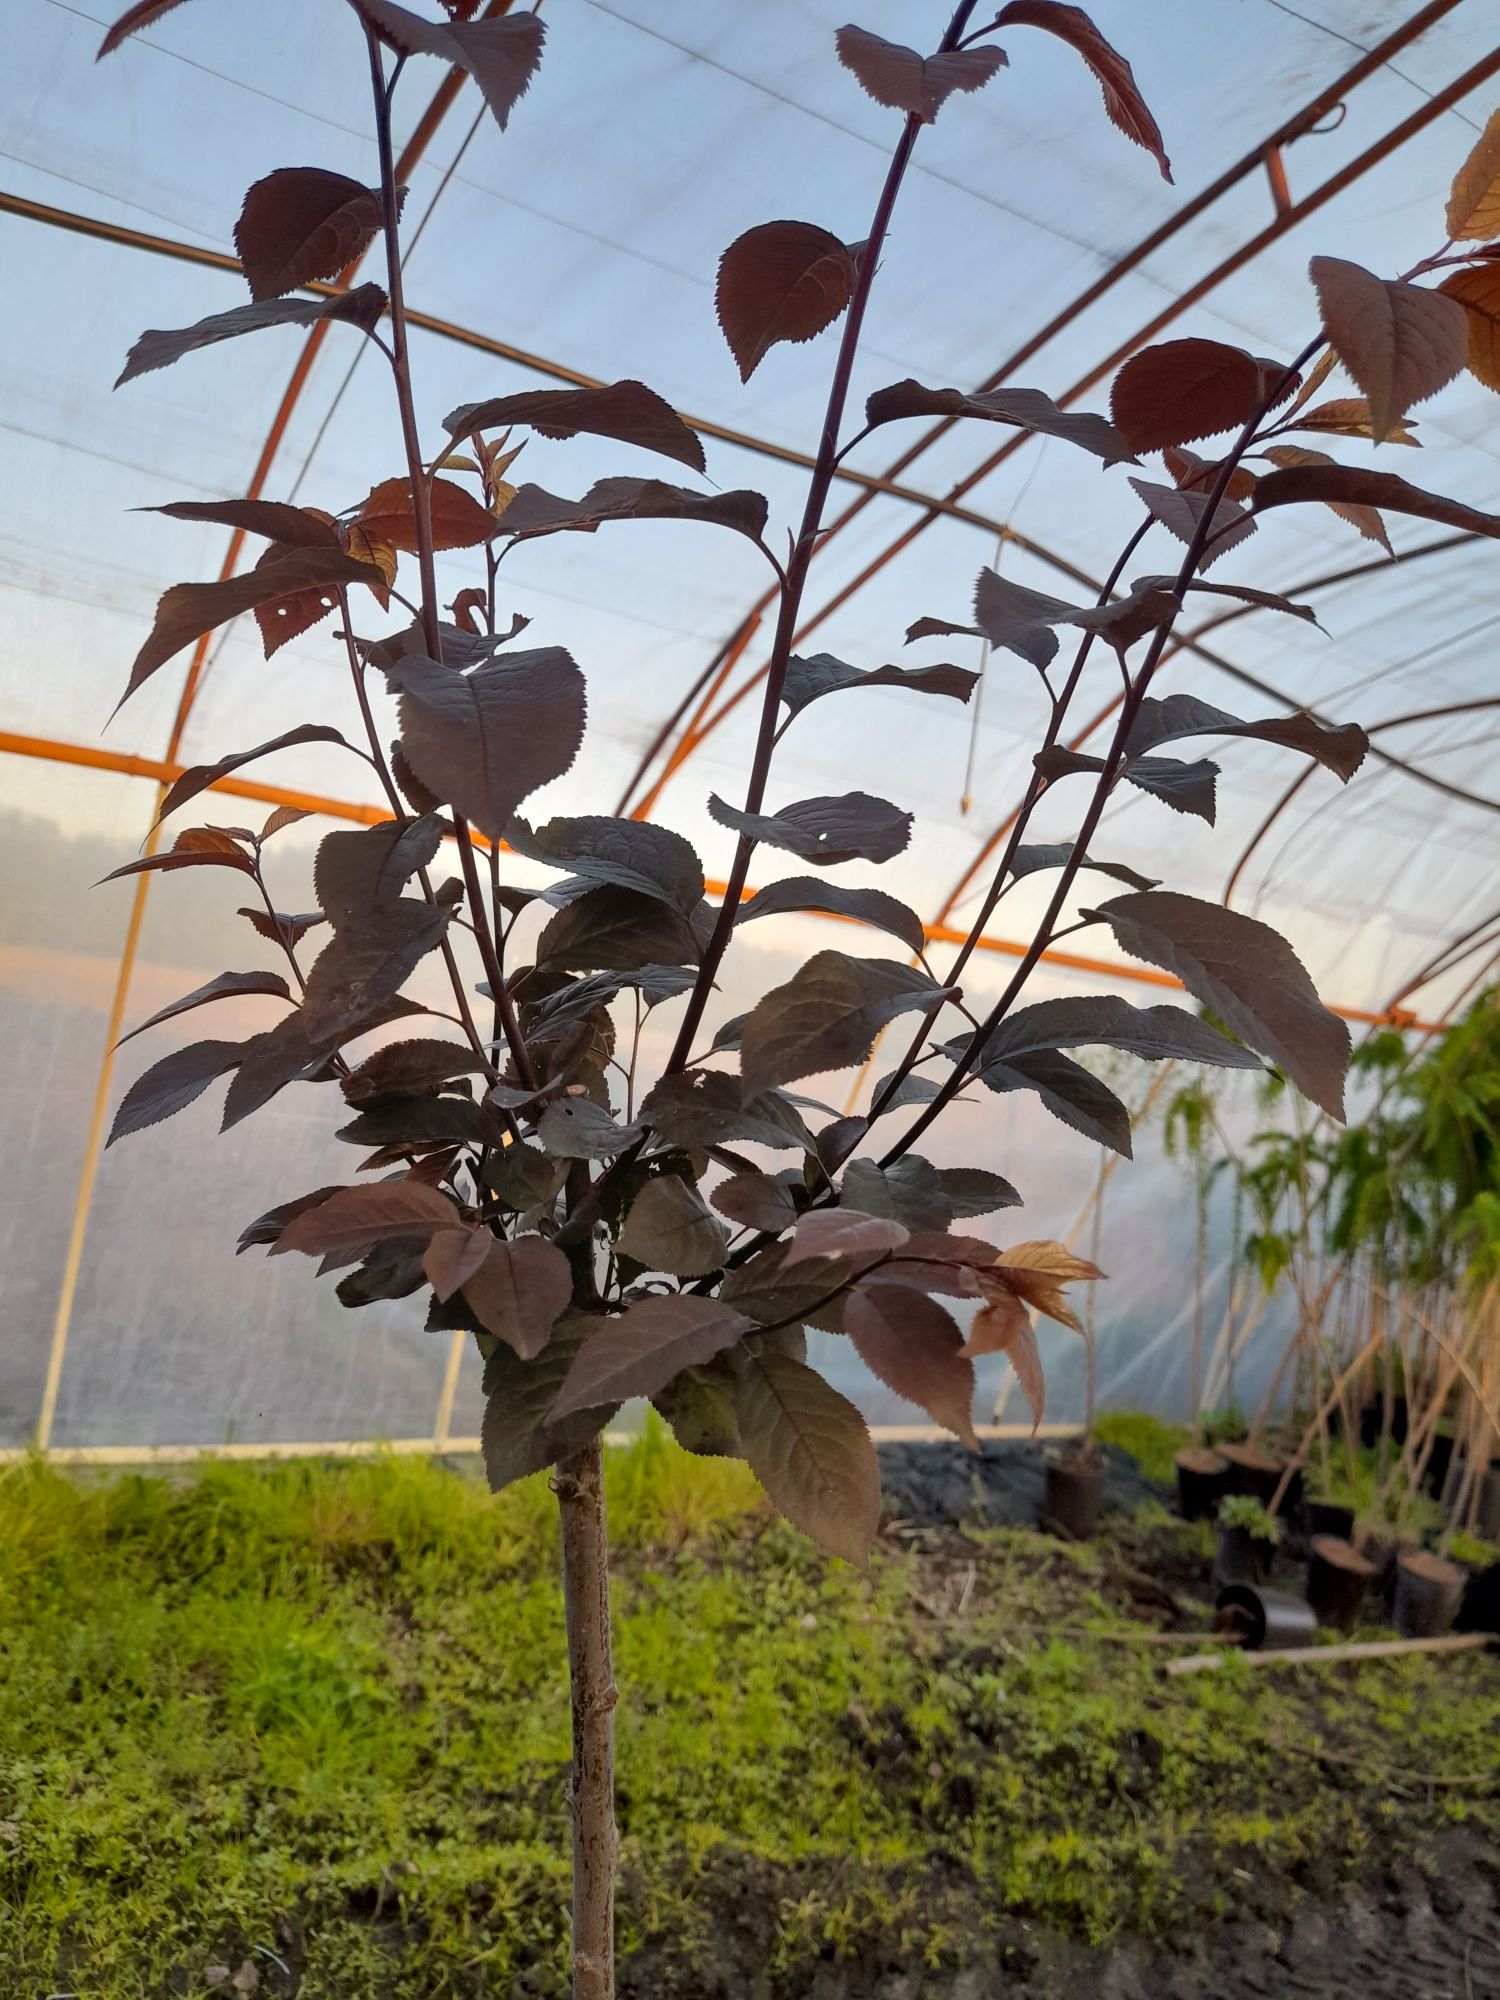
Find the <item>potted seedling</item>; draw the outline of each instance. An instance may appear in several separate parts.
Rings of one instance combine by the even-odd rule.
[[[1264,1582],[1268,1576],[1281,1534],[1280,1524],[1261,1501],[1245,1493],[1226,1496],[1219,1509],[1216,1551],[1213,1572],[1215,1582],[1223,1585]]]
[[[1193,1431],[1192,1442],[1175,1456],[1178,1512],[1188,1521],[1213,1519],[1228,1488],[1228,1462],[1207,1443],[1202,1399],[1204,1308],[1206,1258],[1208,1166],[1205,1156],[1205,1142],[1210,1123],[1210,1103],[1204,1083],[1196,1081],[1177,1094],[1166,1112],[1163,1135],[1165,1148],[1171,1154],[1180,1144],[1192,1160],[1195,1207],[1194,1295],[1190,1363],[1190,1391]]]
[[[1307,1597],[1320,1623],[1348,1633],[1358,1623],[1368,1587],[1375,1574],[1375,1564],[1357,1549],[1345,1534],[1319,1533],[1311,1538],[1307,1578]]]

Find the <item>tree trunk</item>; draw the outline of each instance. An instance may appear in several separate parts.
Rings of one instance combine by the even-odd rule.
[[[572,1827],[572,1935],[574,2000],[614,2000],[614,1894],[617,1848],[614,1818],[614,1711],[616,1695],[612,1669],[607,1538],[600,1440],[596,1438],[580,1451],[560,1462],[554,1482],[561,1516],[562,1563],[572,1718],[572,1761],[569,1782],[569,1804]]]

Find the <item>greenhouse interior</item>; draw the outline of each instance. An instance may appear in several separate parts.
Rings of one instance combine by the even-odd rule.
[[[866,0],[856,21],[820,0],[11,0],[0,83],[4,254],[1,792],[0,1999],[917,2000],[1500,1996],[1500,193],[1500,14],[1474,0]]]

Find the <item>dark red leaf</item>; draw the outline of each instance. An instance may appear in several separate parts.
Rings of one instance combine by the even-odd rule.
[[[1261,375],[1256,359],[1245,350],[1202,338],[1171,340],[1142,350],[1122,364],[1111,389],[1111,413],[1115,427],[1133,452],[1161,449],[1240,429],[1256,411],[1261,399]]]
[[[115,50],[129,36],[153,24],[182,2],[180,0],[139,0],[137,4],[126,10],[107,31],[96,53],[96,61]]]
[[[887,41],[865,29],[850,25],[838,29],[835,40],[840,61],[852,72],[870,97],[883,106],[900,110],[929,125],[948,97],[956,91],[972,92],[982,88],[1006,63],[1007,57],[999,47],[984,46],[941,52],[924,59],[913,49]]]
[[[492,839],[500,839],[514,813],[530,793],[566,773],[576,757],[584,732],[586,700],[583,678],[571,656],[559,647],[499,655],[465,675],[410,654],[385,669],[399,693],[403,751],[417,778],[436,795],[455,807]]]
[[[965,1337],[945,1308],[921,1291],[895,1284],[882,1284],[854,1291],[845,1305],[844,1326],[862,1360],[890,1390],[922,1409],[976,1451],[979,1447],[972,1416],[975,1381],[973,1363],[963,1354]]]
[[[362,920],[400,896],[409,879],[433,860],[442,841],[442,822],[432,814],[415,820],[383,821],[369,828],[331,832],[320,843],[314,863],[314,888],[320,907],[336,928]]]
[[[190,799],[210,788],[221,778],[255,760],[279,750],[316,742],[332,742],[348,747],[346,740],[338,730],[326,725],[303,724],[248,751],[231,754],[210,765],[196,765],[186,770],[174,781],[162,803],[158,818],[163,819]]]
[[[711,793],[708,803],[709,813],[717,822],[759,842],[786,850],[820,866],[834,866],[856,858],[879,863],[905,850],[910,838],[912,816],[885,800],[860,792],[808,799],[781,809],[776,814],[748,813],[731,806]]]
[[[629,379],[592,388],[529,391],[459,407],[445,419],[445,427],[456,440],[480,431],[526,425],[544,437],[563,439],[582,434],[610,437],[667,456],[701,472],[706,468],[702,445],[696,434],[662,397],[637,380]]]
[[[434,23],[391,0],[354,0],[358,10],[401,55],[428,54],[464,68],[473,76],[502,132],[513,107],[527,89],[541,58],[545,32],[543,22],[531,11],[475,20]]]
[[[600,480],[577,502],[556,496],[533,484],[523,485],[500,518],[496,533],[525,538],[562,531],[592,532],[605,523],[635,519],[683,519],[727,527],[759,542],[769,514],[765,496],[745,488],[704,495],[666,482],[620,476]]]
[[[160,513],[175,519],[227,526],[264,537],[285,547],[339,547],[337,530],[322,513],[284,503],[247,498],[215,502],[180,502],[136,510]]]
[[[970,394],[954,388],[929,388],[908,377],[872,394],[866,401],[866,420],[871,427],[898,420],[930,416],[961,416],[1008,424],[1030,432],[1061,438],[1095,454],[1107,464],[1131,461],[1131,449],[1113,426],[1097,414],[1063,410],[1044,392],[1017,386]]]
[[[1107,42],[1082,8],[1055,0],[1012,0],[1000,10],[995,26],[1030,25],[1053,34],[1073,47],[1093,72],[1100,84],[1108,117],[1129,138],[1153,155],[1166,182],[1173,179],[1159,126],[1141,96],[1129,63]]]
[[[777,221],[757,226],[741,235],[725,252],[719,267],[716,295],[718,319],[745,382],[772,346],[781,342],[804,343],[834,322],[849,304],[856,280],[856,263],[845,243],[822,228],[798,221]]]
[[[307,1208],[292,1219],[272,1247],[272,1256],[296,1250],[314,1256],[346,1252],[363,1253],[375,1245],[396,1238],[418,1238],[425,1241],[435,1230],[452,1228],[459,1217],[452,1201],[421,1181],[403,1179],[341,1188],[316,1207]]]
[[[421,959],[439,946],[447,928],[448,912],[424,901],[401,899],[381,906],[364,918],[337,929],[309,972],[301,1012],[306,1033],[316,1041],[334,1037],[397,993]]]
[[[117,1048],[149,1029],[201,1005],[220,999],[250,996],[268,996],[290,1001],[291,996],[285,979],[276,973],[255,971],[244,973],[226,972],[159,1010],[120,1039]]]
[[[1123,950],[1172,973],[1243,1041],[1286,1071],[1291,1080],[1335,1119],[1343,1118],[1343,1084],[1351,1046],[1347,1025],[1323,1006],[1302,964],[1286,940],[1260,921],[1196,898],[1164,891],[1153,891],[1116,898],[1093,912],[1110,924]]]
[[[373,282],[349,291],[311,299],[291,298],[262,301],[210,316],[184,329],[148,329],[136,341],[114,386],[118,387],[139,376],[169,366],[191,351],[268,327],[312,324],[325,319],[355,324],[369,333],[386,309],[386,294]]]
[[[247,1044],[223,1041],[205,1041],[174,1051],[150,1067],[129,1087],[118,1108],[106,1145],[157,1123],[193,1103],[216,1078],[237,1067]]]
[[[288,551],[246,573],[212,582],[179,584],[168,589],[159,600],[152,633],[135,658],[123,702],[174,655],[206,633],[257,606],[308,591],[333,592],[339,585],[383,580],[379,571],[333,548],[303,548]]]
[[[1500,516],[1488,514],[1417,487],[1394,474],[1331,463],[1324,465],[1302,465],[1274,471],[1260,477],[1252,505],[1257,513],[1276,506],[1314,501],[1340,507],[1384,508],[1430,520],[1477,535],[1500,539]]]
[[[383,206],[379,193],[345,176],[316,167],[280,168],[249,188],[234,230],[234,243],[254,300],[277,298],[314,280],[331,279],[362,256],[382,226]]]

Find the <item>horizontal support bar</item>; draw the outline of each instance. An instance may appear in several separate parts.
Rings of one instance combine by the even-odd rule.
[[[0,752],[169,783],[181,776],[186,766],[94,746],[0,731]],[[276,806],[288,806],[310,813],[368,825],[380,824],[393,817],[388,809],[248,781],[230,774],[210,789]],[[1043,963],[1146,986],[1183,991],[1182,983],[1171,975],[1145,965],[1117,962],[1051,948],[1042,953]],[[1426,1033],[1437,1032],[1434,1026],[1403,1010],[1382,1013],[1325,1002],[1341,1018],[1367,1025],[1394,1026]],[[984,935],[977,940],[977,950],[1010,958],[1023,958],[1031,949],[1029,942]],[[927,924],[922,927],[927,942],[962,944],[968,934],[948,924]],[[821,921],[852,923],[858,921],[832,912],[810,911],[801,913]],[[704,885],[708,893],[723,898],[727,884],[709,879]],[[743,893],[746,900],[756,892],[748,885]]]

